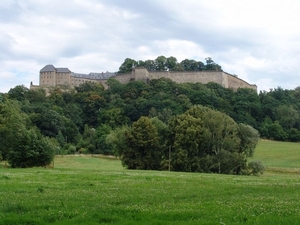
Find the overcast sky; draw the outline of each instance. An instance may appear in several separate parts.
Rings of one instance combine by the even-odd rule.
[[[0,92],[6,92],[17,85],[24,85],[28,88],[31,81],[35,84],[39,84],[39,71],[47,64],[52,64],[56,67],[67,67],[73,72],[83,73],[108,71],[116,72],[126,57],[138,60],[154,59],[161,55],[176,57],[179,62],[186,58],[204,62],[206,57],[210,57],[221,66],[224,71],[234,74],[252,84],[256,84],[259,90],[264,90],[268,91],[272,88],[281,87],[285,89],[293,89],[300,85],[300,24],[300,0],[153,0],[0,0]]]

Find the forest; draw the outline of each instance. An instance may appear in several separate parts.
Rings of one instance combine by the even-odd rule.
[[[272,140],[296,142],[300,141],[300,87],[293,90],[285,90],[279,87],[258,93],[253,90],[240,88],[236,91],[224,88],[216,83],[203,84],[199,83],[190,83],[178,84],[168,79],[151,80],[148,84],[138,81],[122,84],[114,79],[109,79],[107,83],[109,88],[105,90],[102,85],[93,83],[85,83],[75,88],[65,87],[54,87],[47,96],[44,89],[30,90],[23,85],[19,85],[0,95],[0,143],[1,159],[9,161],[12,167],[44,166],[52,159],[55,154],[97,154],[114,155],[120,157],[124,166],[130,169],[149,169],[208,172],[231,173],[238,174],[245,170],[259,137]],[[219,124],[219,130],[211,131],[213,124]],[[221,138],[207,142],[212,136]]]

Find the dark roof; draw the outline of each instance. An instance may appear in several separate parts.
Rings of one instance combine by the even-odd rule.
[[[55,67],[52,65],[47,65],[41,69],[40,72],[51,72],[55,71]]]
[[[45,67],[40,70],[40,72],[53,72],[55,71],[59,73],[67,73],[72,72],[67,68],[56,68],[52,65],[46,65]]]
[[[107,72],[105,73],[101,72],[103,73],[94,73],[84,74],[76,73],[72,73],[71,76],[79,78],[83,78],[96,80],[107,79],[111,77],[116,76],[116,73]]]
[[[72,72],[67,68],[56,68],[57,72],[60,73],[67,73]]]

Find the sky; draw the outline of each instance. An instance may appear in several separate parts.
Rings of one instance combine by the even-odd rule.
[[[174,56],[179,62],[185,59],[192,59],[205,62],[205,58],[210,57],[228,73],[235,75],[251,84],[256,84],[259,91],[268,91],[275,88],[292,89],[300,86],[300,71],[298,67],[300,63],[300,0],[294,0],[152,0],[31,0],[0,0],[0,92],[6,93],[17,85],[24,85],[29,88],[32,81],[34,85],[39,83],[39,72],[46,64],[51,64],[57,67],[67,67],[73,72],[79,73],[102,72],[116,72],[127,57],[137,60],[154,59],[162,55],[167,57]]]

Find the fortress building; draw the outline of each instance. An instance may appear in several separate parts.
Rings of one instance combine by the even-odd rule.
[[[194,83],[199,82],[205,84],[211,82],[217,83],[226,88],[230,88],[236,90],[239,88],[249,88],[257,90],[257,86],[254,84],[250,84],[234,75],[232,75],[223,71],[186,71],[182,72],[160,71],[149,71],[145,68],[133,68],[131,73],[120,74],[108,72],[83,74],[71,72],[68,68],[56,68],[52,65],[47,65],[40,70],[39,85],[33,85],[31,82],[30,89],[55,87],[64,85],[72,87],[78,86],[84,82],[88,82],[101,83],[107,89],[106,81],[110,78],[116,79],[117,80],[124,84],[133,81],[141,81],[148,82],[153,79],[168,78],[177,83],[188,83],[186,82]]]

